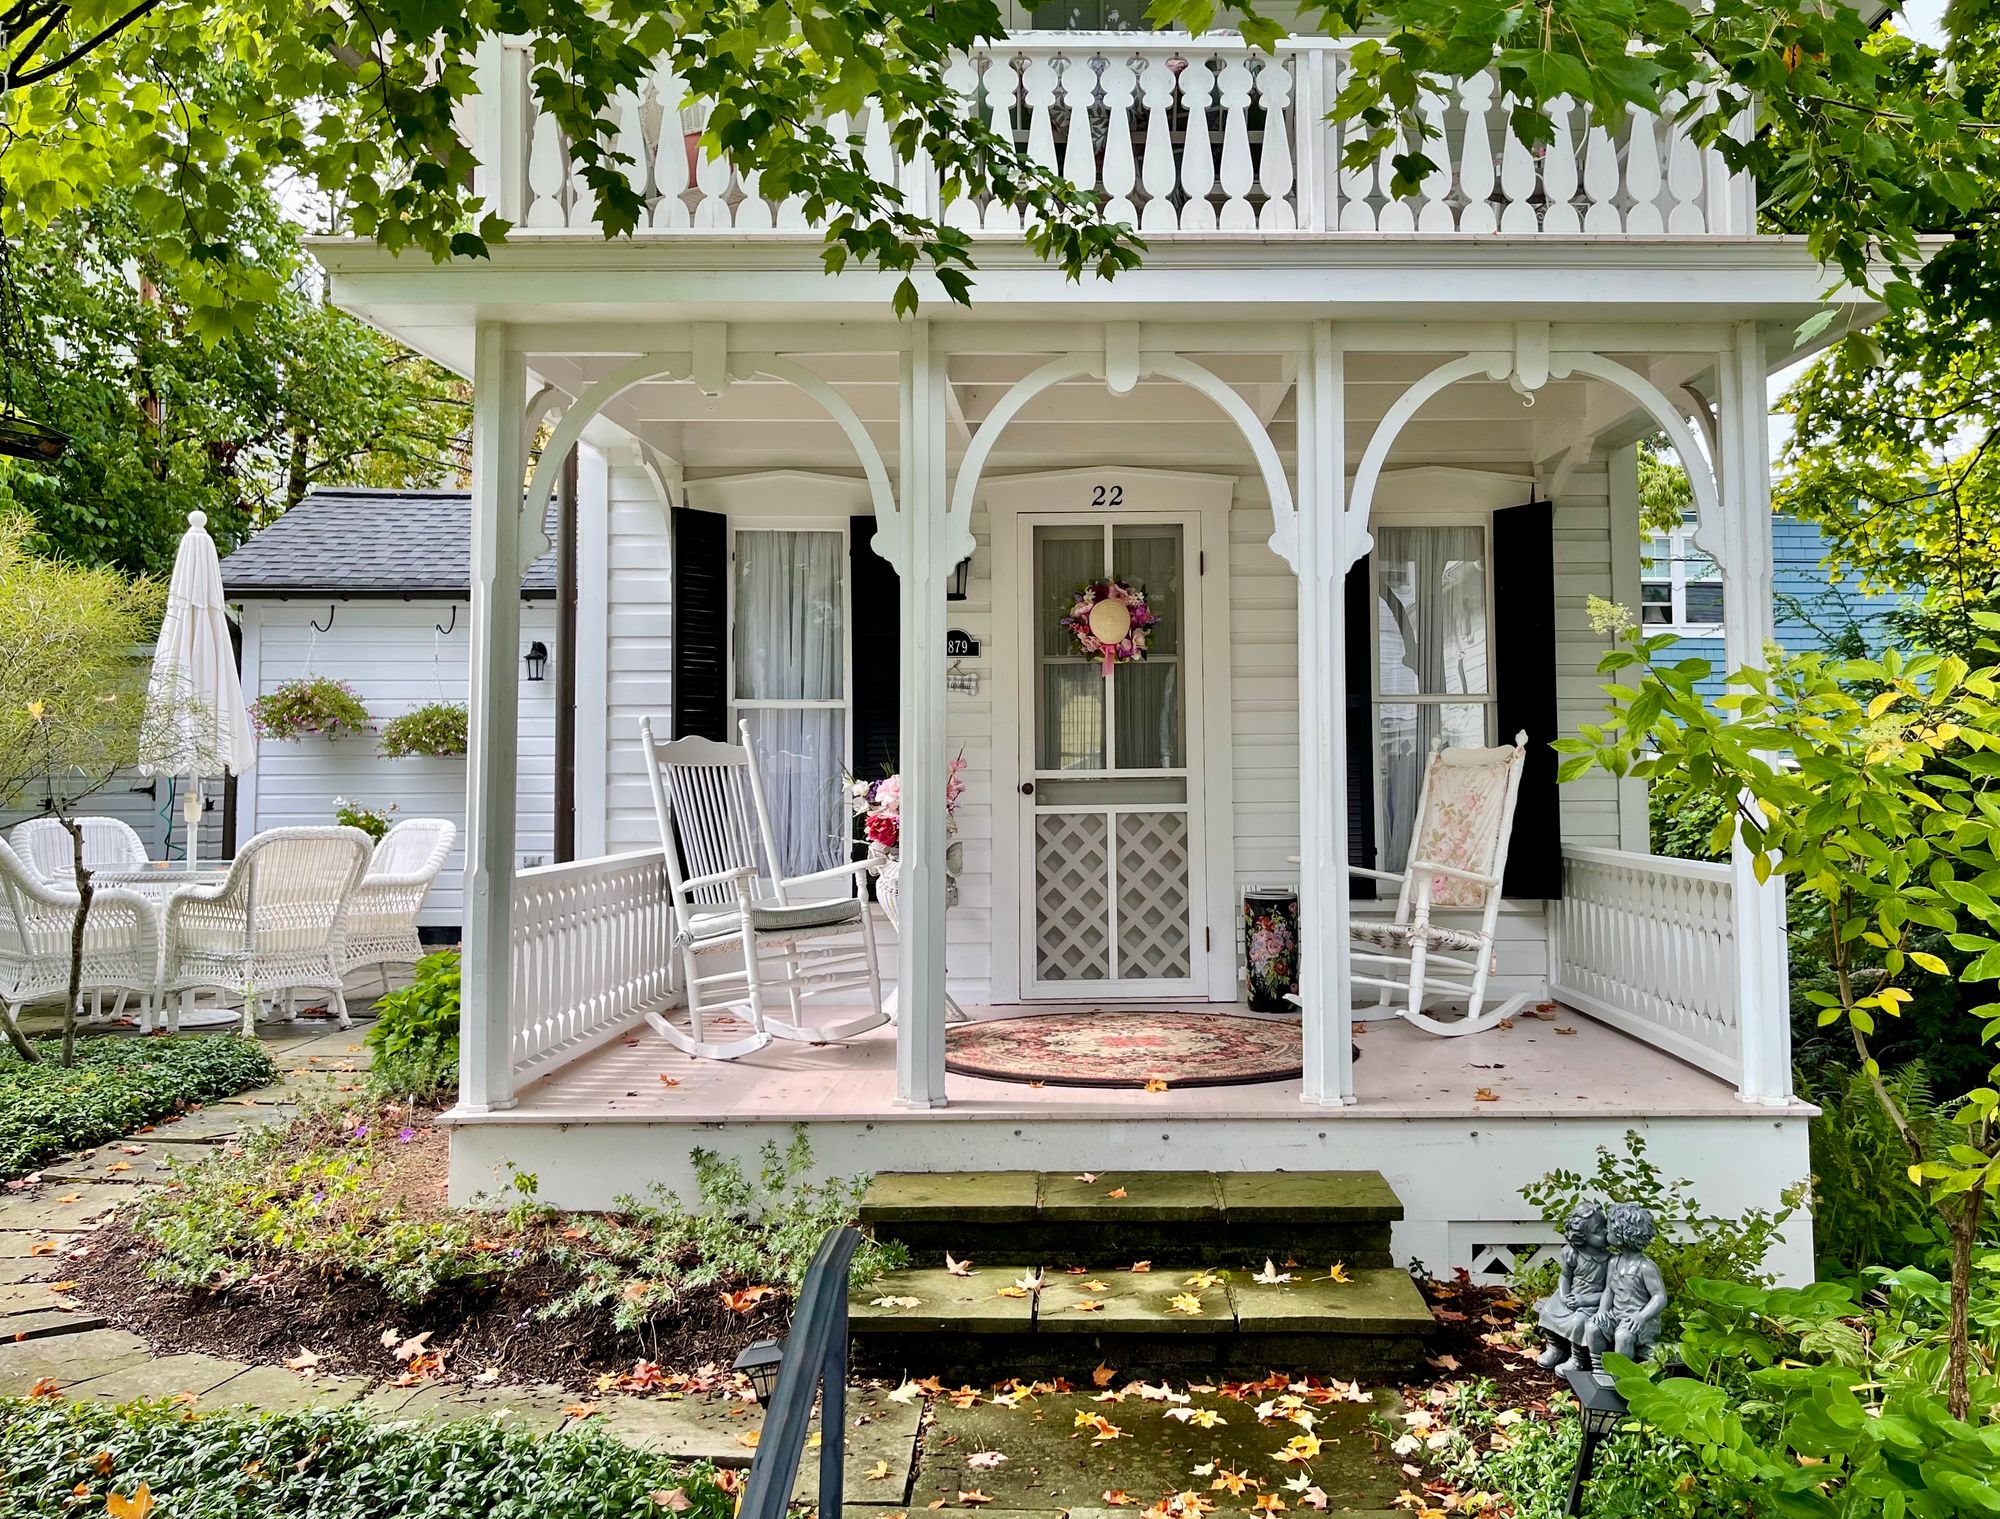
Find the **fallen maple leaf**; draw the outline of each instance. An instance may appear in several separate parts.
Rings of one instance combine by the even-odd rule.
[[[913,1296],[898,1295],[879,1297],[871,1300],[871,1306],[890,1308],[914,1308],[920,1305],[921,1300]]]
[[[1288,1506],[1280,1496],[1273,1494],[1260,1494],[1253,1503],[1252,1510],[1268,1513],[1276,1513],[1286,1510]]]
[[[1123,1186],[1111,1190],[1105,1195],[1112,1199],[1122,1199],[1128,1196],[1127,1190]]]
[[[1475,1100],[1481,1102],[1496,1102],[1500,1100],[1497,1094],[1488,1088],[1482,1087],[1475,1091]]]
[[[1191,1315],[1199,1315],[1203,1308],[1202,1299],[1197,1293],[1185,1292],[1173,1296],[1167,1305],[1170,1311]]]
[[[199,1400],[195,1391],[184,1389],[171,1395],[168,1401],[170,1406],[191,1407]]]
[[[1575,1035],[1577,1031],[1575,1027],[1561,1026],[1557,1026],[1554,1031],[1556,1034],[1564,1036],[1571,1036]]]
[[[1163,1093],[1169,1091],[1169,1083],[1163,1078],[1156,1076],[1148,1078],[1144,1083],[1142,1090],[1148,1093]]]
[[[889,1462],[879,1459],[865,1472],[866,1480],[875,1481],[885,1480],[890,1474]]]
[[[1350,1283],[1352,1279],[1348,1273],[1343,1262],[1336,1262],[1331,1266],[1327,1275],[1324,1279],[1339,1284]]]
[[[1107,1283],[1093,1278],[1080,1284],[1082,1290],[1095,1293],[1101,1293],[1109,1290]]]
[[[650,1500],[656,1507],[663,1508],[675,1513],[685,1513],[694,1506],[683,1488],[677,1487],[672,1489],[655,1490],[648,1494]]]
[[[30,1255],[36,1257],[55,1254],[59,1248],[56,1240],[45,1240],[37,1242],[30,1247]]]
[[[1100,1363],[1091,1374],[1093,1383],[1097,1388],[1105,1388],[1116,1378],[1116,1369],[1106,1364]]]
[[[904,1404],[912,1403],[921,1390],[917,1383],[907,1380],[887,1394],[889,1401]]]
[[[661,1084],[666,1087],[671,1088],[677,1087],[681,1084],[680,1079],[661,1073],[658,1078]]]
[[[974,1274],[970,1260],[960,1261],[954,1258],[948,1250],[945,1254],[946,1268],[948,1273],[955,1276],[969,1276]]]
[[[1007,1461],[1007,1456],[1002,1452],[990,1450],[983,1450],[970,1454],[967,1458],[967,1466],[974,1469],[993,1469]]]
[[[411,1360],[423,1354],[427,1350],[431,1332],[425,1331],[400,1341],[392,1352],[397,1359]]]
[[[1098,1179],[1098,1173],[1084,1172],[1076,1175],[1074,1179],[1087,1185],[1095,1183]]]
[[[1211,1490],[1225,1490],[1232,1496],[1239,1496],[1254,1486],[1247,1472],[1231,1470],[1225,1467],[1218,1471],[1211,1484]],[[1197,1469],[1196,1475],[1203,1474]]]
[[[1102,1498],[1105,1504],[1112,1507],[1132,1506],[1137,1502],[1129,1493],[1122,1489],[1115,1489],[1103,1491]]]
[[[1203,1270],[1185,1279],[1185,1285],[1198,1290],[1205,1290],[1216,1285],[1223,1279],[1221,1275],[1212,1271]]]
[[[81,1200],[80,1194],[72,1193],[57,1198],[56,1201],[59,1205],[67,1205],[76,1203]]]
[[[1106,1306],[1103,1300],[1097,1299],[1083,1299],[1076,1302],[1073,1306],[1076,1311],[1084,1312],[1101,1311]]]
[[[721,1295],[725,1306],[735,1313],[748,1313],[766,1298],[772,1296],[776,1289],[768,1285],[756,1285],[733,1292],[724,1291]]]
[[[977,1405],[981,1400],[981,1393],[969,1386],[963,1386],[947,1396],[955,1408],[968,1409]]]
[[[1300,1501],[1304,1506],[1323,1511],[1329,1508],[1329,1497],[1321,1487],[1314,1485],[1307,1488],[1301,1496]]]
[[[1272,1285],[1285,1283],[1294,1280],[1290,1272],[1279,1272],[1271,1258],[1267,1257],[1263,1270],[1252,1275],[1252,1281],[1261,1284]]]
[[[988,1504],[994,1500],[976,1488],[971,1490],[961,1490],[957,1492],[957,1503],[966,1506],[978,1506]]]
[[[1149,1259],[1135,1262],[1129,1269],[1130,1273],[1141,1274],[1150,1272],[1152,1268],[1152,1263]]]
[[[146,1153],[144,1146],[126,1144],[120,1146],[122,1153],[129,1155],[141,1155]]]
[[[129,1498],[114,1491],[106,1495],[106,1513],[109,1519],[147,1519],[153,1510],[154,1502],[149,1485],[142,1481]]]
[[[1041,1270],[1037,1269],[1031,1273],[1026,1273],[1013,1284],[1017,1287],[1023,1289],[1026,1293],[1038,1294],[1042,1291],[1044,1284],[1044,1278]]]
[[[59,1397],[59,1385],[55,1378],[47,1375],[37,1379],[29,1390],[27,1396],[31,1400],[53,1399]]]
[[[1448,1373],[1459,1371],[1461,1364],[1456,1358],[1449,1355],[1444,1355],[1436,1357],[1428,1358],[1431,1364]]]
[[[736,1441],[747,1448],[754,1449],[759,1445],[761,1430],[745,1430],[737,1434]]]
[[[1027,1289],[1014,1285],[998,1288],[996,1295],[1004,1298],[1015,1299],[1025,1299],[1031,1295]]]
[[[113,1173],[120,1173],[128,1171],[131,1169],[130,1163],[125,1161],[118,1161],[109,1166],[108,1170]]]
[[[316,1368],[321,1358],[317,1353],[302,1346],[297,1355],[284,1359],[283,1364],[286,1368],[302,1372],[310,1372]]]

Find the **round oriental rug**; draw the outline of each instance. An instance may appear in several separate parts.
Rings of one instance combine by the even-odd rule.
[[[1298,1024],[1222,1012],[1100,1008],[1081,1012],[1037,1014],[954,1025],[947,1030],[945,1065],[949,1072],[1001,1081],[1087,1087],[1135,1087],[1157,1078],[1176,1088],[1276,1082],[1301,1076],[1301,1045]]]

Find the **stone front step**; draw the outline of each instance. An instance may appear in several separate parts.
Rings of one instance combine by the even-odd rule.
[[[1367,1268],[1390,1266],[1390,1228],[1403,1214],[1399,1199],[1378,1172],[1366,1171],[1231,1173],[1157,1171],[1089,1174],[1023,1172],[885,1173],[874,1177],[860,1207],[860,1222],[879,1238],[901,1240],[920,1264],[942,1263],[943,1253],[1048,1262],[1059,1269],[1070,1264],[1125,1265],[1148,1259],[1159,1265],[1261,1266],[1266,1258]]]

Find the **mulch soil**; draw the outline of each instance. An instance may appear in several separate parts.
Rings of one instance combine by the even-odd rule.
[[[1476,1284],[1463,1271],[1454,1280],[1423,1280],[1419,1284],[1439,1326],[1428,1342],[1430,1379],[1416,1383],[1415,1388],[1483,1378],[1492,1381],[1496,1406],[1546,1412],[1550,1397],[1566,1385],[1535,1363],[1542,1347],[1526,1310],[1505,1287]]]

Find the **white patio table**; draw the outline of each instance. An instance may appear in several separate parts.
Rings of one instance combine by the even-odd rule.
[[[170,899],[182,891],[219,884],[229,875],[231,860],[204,860],[193,866],[184,861],[152,861],[144,868],[99,870],[92,872],[94,884],[116,886],[138,891],[159,906],[163,916]],[[150,1006],[139,1022],[141,1033],[153,1032],[156,1018],[164,1016],[169,1032],[179,1032],[183,1026],[218,1026],[236,1021],[236,1016],[223,1009],[214,1009],[216,1017],[195,1019],[192,991],[179,993],[171,1010]]]

